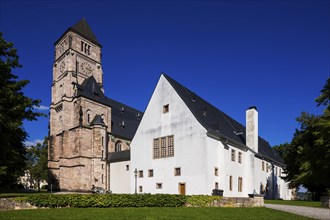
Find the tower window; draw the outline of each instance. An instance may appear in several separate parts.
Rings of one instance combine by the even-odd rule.
[[[117,152],[121,151],[121,141],[117,141],[115,145],[115,152]]]
[[[81,51],[85,53],[86,55],[90,55],[91,51],[91,46],[83,41],[81,41]]]

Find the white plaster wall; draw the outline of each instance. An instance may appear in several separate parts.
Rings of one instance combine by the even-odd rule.
[[[113,193],[129,193],[130,191],[130,174],[131,170],[130,161],[124,161],[122,162],[111,163],[110,166],[110,189],[112,192]],[[127,172],[127,165],[129,166],[129,170]]]
[[[179,190],[178,186],[180,182],[186,184],[186,194],[211,194],[210,189],[206,187],[207,183],[207,159],[206,154],[207,144],[206,129],[200,125],[175,91],[167,81],[164,76],[161,76],[145,112],[144,116],[134,137],[131,144],[131,193],[134,193],[135,189],[134,169],[143,170],[144,174],[144,178],[137,178],[137,188],[143,186],[143,193],[166,193],[177,194]],[[153,159],[153,139],[174,134],[174,157]],[[174,176],[174,167],[181,167],[181,176]],[[169,112],[164,114],[163,106],[169,103]],[[148,177],[148,169],[153,169],[154,177]],[[162,183],[162,189],[156,189],[156,183]]]

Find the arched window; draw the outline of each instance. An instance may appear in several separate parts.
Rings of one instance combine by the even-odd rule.
[[[87,110],[86,112],[87,120],[88,125],[91,121],[91,110]]]
[[[121,143],[122,145],[121,141],[117,141],[115,145],[115,152],[117,152],[121,151]]]

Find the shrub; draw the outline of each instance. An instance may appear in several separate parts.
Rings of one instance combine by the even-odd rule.
[[[182,195],[160,194],[150,195],[152,194],[113,194],[109,195],[105,194],[88,194],[84,195],[78,194],[46,194],[42,195],[31,195],[27,196],[26,201],[33,205],[40,207],[75,207],[79,208],[92,207],[97,207],[101,208],[106,207],[179,207],[184,206],[187,201],[187,197]]]

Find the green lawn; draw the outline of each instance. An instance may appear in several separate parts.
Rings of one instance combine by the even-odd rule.
[[[63,220],[82,219],[91,219],[95,220],[102,219],[151,219],[208,219],[242,219],[247,220],[251,219],[266,220],[271,220],[286,219],[290,220],[301,219],[310,219],[305,217],[266,208],[218,208],[212,207],[214,208],[80,208],[66,208],[48,209],[26,210],[0,211],[0,220],[11,219],[31,219],[35,220],[44,219],[50,220],[59,219]]]
[[[264,200],[264,203],[267,204],[272,204],[287,205],[300,206],[317,207],[321,208],[321,202],[317,201],[302,201],[286,200]]]

